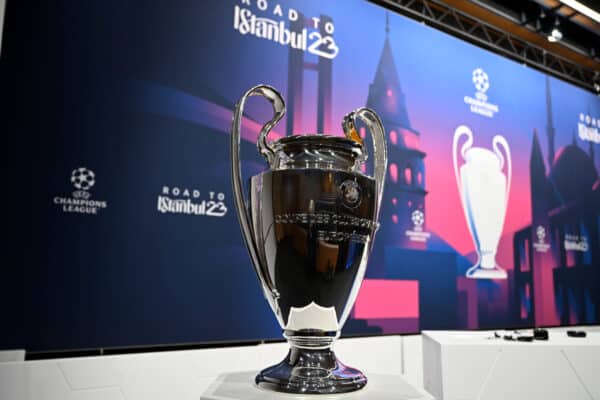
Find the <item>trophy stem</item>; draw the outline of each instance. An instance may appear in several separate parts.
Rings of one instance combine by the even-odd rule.
[[[481,258],[481,267],[485,269],[494,269],[496,266],[495,256],[495,252],[490,252],[488,253],[482,253]]]
[[[326,339],[314,341],[314,337],[310,339],[298,340],[299,337],[287,337],[291,347],[286,357],[283,361],[260,372],[255,379],[256,384],[262,388],[281,392],[311,394],[324,394],[343,393],[358,390],[365,386],[368,379],[358,370],[344,365],[337,358],[331,347],[337,335]]]
[[[505,270],[498,266],[495,260],[495,252],[481,253],[478,261],[475,265],[468,269],[466,274],[467,278],[478,279],[507,279],[507,274]]]
[[[285,329],[283,335],[290,345],[292,349],[296,348],[309,350],[310,349],[318,350],[323,349],[331,349],[335,340],[339,337],[340,331],[329,331],[331,332],[305,329],[296,331]]]

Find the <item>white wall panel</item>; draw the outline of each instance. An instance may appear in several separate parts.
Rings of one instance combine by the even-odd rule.
[[[403,367],[403,373],[409,382],[418,387],[423,387],[423,356],[422,335],[408,335],[402,337]]]

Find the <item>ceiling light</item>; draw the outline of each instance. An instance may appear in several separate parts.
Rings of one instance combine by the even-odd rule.
[[[561,40],[563,36],[562,32],[556,27],[553,27],[551,31],[547,36],[547,40],[550,42],[557,42]]]
[[[550,42],[556,42],[560,41],[563,37],[563,35],[559,28],[559,20],[560,19],[556,18],[554,24],[554,25],[547,34],[547,40]]]
[[[573,0],[558,0],[563,4],[573,9],[579,13],[584,15],[597,22],[600,23],[600,13],[588,7],[577,1]]]

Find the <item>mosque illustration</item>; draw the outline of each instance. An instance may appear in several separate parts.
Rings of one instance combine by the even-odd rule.
[[[578,146],[575,134],[572,143],[555,152],[555,133],[550,80],[546,77],[547,139],[547,168],[545,163],[538,134],[534,131],[530,160],[530,169],[532,224],[514,233],[514,264],[515,262],[513,301],[516,305],[514,318],[521,324],[531,325],[585,324],[599,321],[600,314],[600,179],[595,164],[594,144],[589,141],[587,152]]]

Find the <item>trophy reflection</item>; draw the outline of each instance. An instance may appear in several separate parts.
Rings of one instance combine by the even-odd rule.
[[[500,135],[494,136],[492,143],[493,151],[479,147],[472,147],[473,141],[473,134],[467,126],[461,125],[455,131],[453,141],[453,161],[456,180],[468,227],[474,242],[478,257],[477,263],[467,270],[466,274],[467,278],[484,279],[507,279],[506,271],[499,266],[496,261],[497,248],[503,228],[509,196],[512,171],[510,149],[506,139]],[[459,141],[463,135],[467,138],[461,148],[460,153],[464,161],[462,166],[458,167],[457,152]],[[506,159],[499,149],[504,148]],[[506,164],[506,176],[502,171]]]

